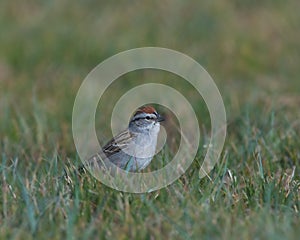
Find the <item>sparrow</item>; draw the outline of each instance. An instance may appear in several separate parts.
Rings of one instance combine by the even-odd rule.
[[[113,164],[119,168],[129,172],[139,172],[146,168],[152,160],[156,150],[157,140],[160,128],[160,123],[165,119],[151,106],[143,106],[136,110],[136,111],[131,118],[127,128],[109,141],[102,149],[102,151],[96,154],[87,160],[84,165],[77,170],[81,173],[88,168],[92,169],[99,168],[110,168],[111,164]]]

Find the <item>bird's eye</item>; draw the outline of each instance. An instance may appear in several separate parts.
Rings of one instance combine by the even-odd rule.
[[[148,116],[145,118],[148,120],[152,119]]]

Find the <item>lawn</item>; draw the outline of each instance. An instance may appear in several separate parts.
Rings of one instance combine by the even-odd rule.
[[[134,1],[130,2],[88,1],[11,1],[5,0],[0,3],[0,184],[0,239],[298,239],[300,234],[300,79],[300,51],[299,12],[300,2],[295,0],[279,1],[239,1],[235,0],[215,1]],[[178,90],[187,97],[199,119],[202,139],[195,159],[190,167],[180,178],[170,185],[157,191],[141,194],[119,192],[104,185],[88,174],[79,179],[71,173],[72,184],[68,185],[61,177],[64,168],[71,170],[81,164],[72,138],[72,111],[76,94],[83,80],[94,67],[109,57],[122,51],[144,46],[155,46],[173,49],[194,58],[210,73],[219,89],[224,101],[227,117],[227,138],[219,160],[207,177],[199,178],[199,172],[205,153],[205,139],[209,138],[210,120],[204,101],[194,88],[175,75],[155,70],[143,70],[126,74],[116,81],[103,96],[101,110],[96,113],[96,129],[103,142],[109,140],[110,135],[108,118],[117,100],[131,88],[147,82],[164,83]],[[165,150],[155,158],[151,167],[161,166],[159,160],[171,160]],[[174,134],[166,149],[176,149],[179,136]]]

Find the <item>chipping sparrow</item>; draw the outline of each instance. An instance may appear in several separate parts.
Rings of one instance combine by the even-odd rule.
[[[103,163],[107,168],[112,163],[124,170],[132,172],[141,171],[149,165],[155,153],[157,143],[157,139],[160,128],[160,122],[164,120],[162,116],[158,114],[154,108],[150,106],[145,106],[138,109],[132,117],[130,121],[127,129],[116,136],[105,145],[102,149],[102,154],[96,154],[87,161],[85,165],[91,169],[103,167]]]

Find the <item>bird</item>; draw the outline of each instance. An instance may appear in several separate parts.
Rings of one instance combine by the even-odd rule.
[[[139,172],[145,169],[151,162],[155,154],[158,136],[160,129],[160,123],[165,119],[151,106],[142,106],[135,111],[129,122],[128,127],[110,140],[107,144],[102,147],[102,151],[94,155],[85,162],[78,170],[81,173],[88,168],[93,170],[97,168],[103,169],[103,167],[109,168],[110,164],[113,164],[123,170],[130,172]]]

